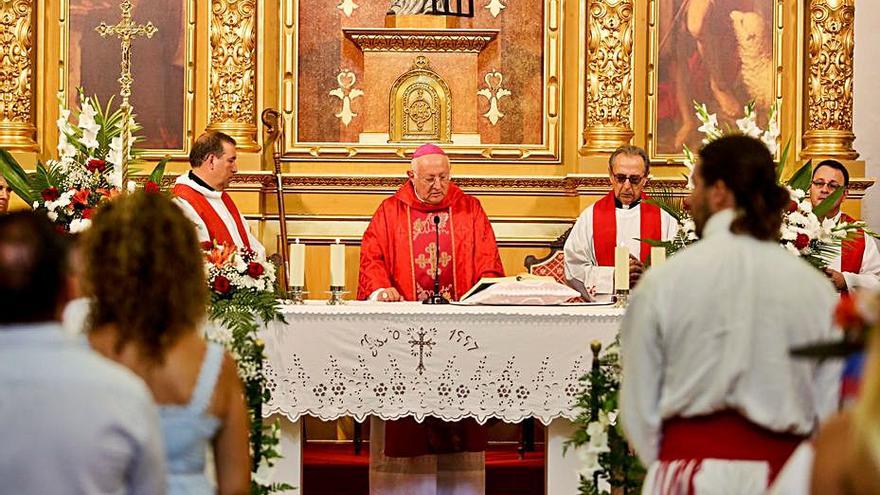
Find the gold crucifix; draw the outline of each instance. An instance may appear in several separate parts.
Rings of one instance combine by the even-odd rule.
[[[122,14],[120,22],[115,25],[108,25],[103,22],[95,29],[101,37],[114,36],[120,39],[122,53],[119,82],[120,86],[120,95],[122,99],[120,106],[127,115],[130,110],[129,100],[133,78],[131,72],[131,51],[132,39],[137,36],[145,36],[150,39],[157,32],[157,28],[150,21],[145,25],[139,25],[133,22],[131,14],[132,6],[130,0],[124,0],[119,4]]]

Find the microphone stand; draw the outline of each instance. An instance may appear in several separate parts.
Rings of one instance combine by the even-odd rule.
[[[450,302],[440,294],[439,271],[440,270],[439,263],[439,253],[440,249],[439,236],[439,228],[440,218],[439,214],[434,214],[433,221],[435,228],[435,238],[436,242],[435,255],[434,294],[423,301],[423,304],[449,304]]]

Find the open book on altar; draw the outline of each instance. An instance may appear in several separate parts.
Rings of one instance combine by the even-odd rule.
[[[499,304],[522,305],[551,305],[560,304],[570,299],[580,295],[577,291],[565,285],[561,284],[551,277],[522,274],[517,276],[503,277],[487,277],[481,279],[459,299],[462,304]]]

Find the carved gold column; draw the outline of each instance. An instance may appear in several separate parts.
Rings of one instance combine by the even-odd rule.
[[[211,0],[211,8],[209,42],[210,56],[209,95],[209,118],[208,129],[222,131],[232,136],[238,143],[238,148],[243,151],[256,151],[260,149],[256,141],[256,28],[257,24],[255,0]]]
[[[808,105],[802,157],[807,158],[819,156],[853,160],[859,156],[852,146],[855,136],[852,131],[853,99],[854,21],[854,0],[809,0],[809,37],[806,82],[807,101]]]
[[[612,151],[621,145],[629,143],[634,134],[631,127],[632,98],[633,0],[587,0],[587,26],[586,123],[584,131],[585,146],[581,153],[586,154]]]
[[[34,103],[35,74],[34,15],[35,0],[0,0],[0,146],[8,150],[37,151]]]

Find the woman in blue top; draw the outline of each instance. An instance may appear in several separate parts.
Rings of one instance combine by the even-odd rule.
[[[87,289],[92,298],[89,340],[95,350],[133,370],[146,382],[160,410],[167,462],[169,495],[246,494],[250,492],[249,426],[242,388],[233,359],[218,344],[206,342],[199,330],[205,319],[207,295],[202,255],[193,225],[173,203],[162,195],[138,192],[111,202],[96,215],[93,225],[84,237]],[[217,482],[215,488],[205,475],[206,449],[213,449]]]

